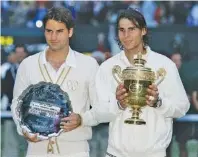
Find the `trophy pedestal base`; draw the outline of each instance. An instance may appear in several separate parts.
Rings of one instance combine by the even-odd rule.
[[[141,125],[145,125],[146,123],[144,120],[140,119],[135,119],[129,118],[124,121],[126,124],[130,124]]]

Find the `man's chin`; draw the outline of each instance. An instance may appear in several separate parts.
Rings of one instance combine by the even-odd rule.
[[[49,48],[53,51],[57,51],[61,49],[58,47],[53,46],[49,46]]]
[[[129,47],[124,47],[125,50],[129,51],[135,48],[131,47],[127,46]]]
[[[138,48],[134,46],[127,46],[123,48],[128,51],[131,51]]]

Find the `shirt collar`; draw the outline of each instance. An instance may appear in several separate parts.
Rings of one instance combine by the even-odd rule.
[[[120,53],[120,59],[128,66],[133,66],[129,61],[126,56],[124,51],[123,49]],[[144,57],[147,61],[148,56],[151,52],[151,50],[149,46],[146,46],[146,52],[147,52],[144,56]]]
[[[74,49],[73,51],[69,46],[69,52],[65,61],[65,65],[67,66],[74,67],[75,69],[76,65],[76,57]],[[47,49],[50,47],[47,46],[43,52],[41,54],[41,63],[43,64],[47,64],[46,55]]]

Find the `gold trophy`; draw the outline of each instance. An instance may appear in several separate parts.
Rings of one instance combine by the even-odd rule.
[[[125,120],[124,122],[128,124],[134,124],[139,125],[146,124],[146,123],[142,118],[141,120],[139,116],[141,112],[141,108],[145,106],[146,106],[146,99],[145,95],[147,94],[147,90],[148,86],[155,82],[157,86],[158,85],[162,82],[166,74],[166,73],[165,69],[161,68],[155,73],[155,72],[150,69],[152,68],[145,67],[146,60],[145,60],[140,52],[138,55],[135,55],[138,57],[134,57],[134,67],[128,67],[122,71],[120,66],[119,65],[115,65],[112,70],[113,76],[118,83],[119,84],[123,82],[128,94],[128,96],[125,100],[126,105],[132,109],[132,117]]]

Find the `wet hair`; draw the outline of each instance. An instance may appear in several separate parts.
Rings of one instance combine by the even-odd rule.
[[[43,20],[44,29],[48,20],[53,20],[64,23],[68,30],[71,28],[73,28],[75,24],[74,23],[74,22],[71,11],[69,9],[62,7],[54,7],[50,9],[49,9],[47,13],[43,19]]]
[[[116,40],[121,50],[122,48],[123,50],[123,46],[120,41],[118,36],[119,24],[120,20],[123,19],[127,19],[131,21],[137,28],[141,29],[141,30],[145,28],[147,31],[147,27],[145,19],[143,15],[138,11],[134,9],[130,8],[123,10],[121,10],[117,18],[116,25]],[[147,46],[148,44],[148,37],[147,33],[143,36],[143,40],[144,46]]]

